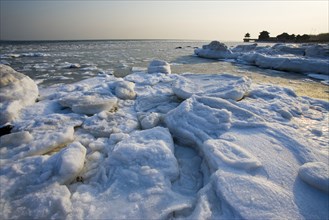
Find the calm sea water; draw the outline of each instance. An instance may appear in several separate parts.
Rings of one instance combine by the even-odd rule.
[[[101,73],[112,74],[119,77],[129,74],[135,71],[146,69],[149,63],[153,59],[161,59],[171,63],[171,68],[173,73],[182,73],[186,72],[199,73],[228,73],[236,75],[245,75],[253,79],[254,83],[272,83],[290,87],[294,89],[301,95],[306,95],[318,98],[328,99],[327,87],[316,81],[310,79],[303,75],[270,70],[261,69],[256,67],[241,65],[233,62],[227,62],[204,59],[194,56],[194,48],[210,43],[207,41],[158,40],[111,40],[107,41],[63,41],[41,42],[0,42],[0,56],[1,62],[9,65],[16,70],[29,76],[38,83],[40,87],[46,87],[50,85],[74,82],[97,75]],[[243,43],[240,42],[226,42],[226,45],[230,47]]]

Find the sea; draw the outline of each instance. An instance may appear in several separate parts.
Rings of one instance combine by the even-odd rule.
[[[37,82],[39,88],[46,88],[50,86],[75,82],[102,74],[112,74],[118,77],[123,77],[134,72],[145,71],[150,61],[154,59],[159,59],[164,60],[171,64],[171,71],[178,74],[187,73],[216,74],[226,73],[230,74],[250,77],[255,84],[274,84],[292,88],[300,95],[323,99],[328,99],[328,86],[321,84],[318,80],[308,78],[306,75],[265,69],[237,63],[233,60],[212,60],[200,58],[194,55],[194,49],[210,43],[210,41],[196,40],[88,40],[84,41],[0,41],[0,63],[8,65],[17,71],[27,75]],[[233,47],[245,43],[239,42],[223,42],[229,47]]]

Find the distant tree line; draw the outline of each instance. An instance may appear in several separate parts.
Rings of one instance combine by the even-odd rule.
[[[291,35],[285,32],[275,37],[270,37],[270,33],[267,31],[263,31],[259,33],[258,39],[250,39],[250,34],[246,32],[244,40],[245,42],[249,42],[249,40],[254,40],[260,42],[265,42],[263,41],[270,42],[279,42],[296,43],[315,42],[329,42],[329,33],[325,33],[316,35],[312,35],[302,34],[304,35],[297,34],[299,35],[291,34]]]

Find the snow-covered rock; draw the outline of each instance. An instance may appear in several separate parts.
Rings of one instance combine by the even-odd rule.
[[[171,72],[170,64],[165,61],[161,60],[155,60],[151,61],[148,67],[148,73],[150,74],[157,73],[161,73],[170,74]]]
[[[1,98],[0,109],[1,113],[0,120],[0,126],[17,118],[21,109],[26,106],[31,105],[35,102],[38,96],[38,88],[35,82],[25,75],[16,71],[10,67],[5,65],[0,64],[0,100]]]

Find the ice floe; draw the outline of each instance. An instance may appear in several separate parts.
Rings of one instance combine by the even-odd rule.
[[[20,106],[19,116],[9,121],[13,129],[0,137],[0,193],[1,219],[131,219],[268,219],[276,218],[299,219],[325,219],[329,216],[328,179],[328,123],[329,102],[297,96],[293,90],[272,85],[253,84],[249,78],[233,76],[228,74],[168,74],[168,64],[156,61],[151,72],[139,71],[122,78],[117,78],[111,75],[103,74],[71,84],[52,86],[40,89],[39,101]],[[299,49],[277,47],[281,51],[299,54]],[[254,45],[247,48],[239,47],[238,51],[250,51],[258,47]],[[211,48],[224,49],[223,45],[215,44]],[[15,91],[16,87],[8,87],[8,92]],[[32,82],[27,80],[24,87]],[[25,75],[19,75],[23,80]]]

